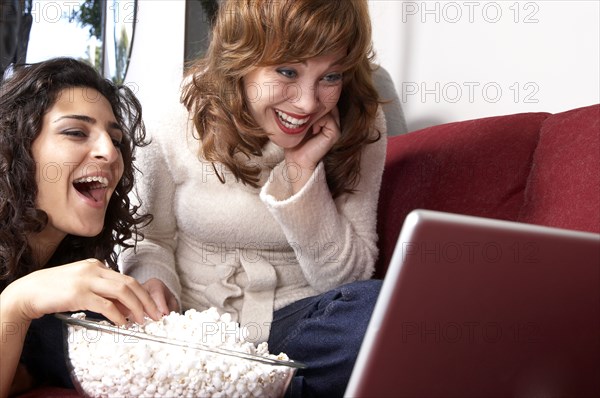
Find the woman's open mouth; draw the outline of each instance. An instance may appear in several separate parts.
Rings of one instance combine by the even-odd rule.
[[[289,134],[299,134],[303,132],[306,128],[311,117],[307,116],[302,118],[297,118],[289,114],[274,108],[275,118],[278,125],[284,133]]]
[[[73,185],[76,190],[85,197],[95,202],[103,202],[105,197],[106,190],[108,187],[108,180],[106,177],[98,176],[89,176],[77,179],[73,181]]]

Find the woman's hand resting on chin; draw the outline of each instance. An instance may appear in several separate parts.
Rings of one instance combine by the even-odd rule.
[[[334,107],[330,112],[319,119],[312,125],[312,132],[308,134],[300,144],[293,148],[285,149],[285,161],[290,167],[298,169],[299,176],[291,181],[293,192],[295,195],[301,189],[312,175],[314,170],[323,157],[328,153],[341,136],[340,120],[338,108]]]

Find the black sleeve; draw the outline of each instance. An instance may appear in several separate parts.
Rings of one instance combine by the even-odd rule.
[[[41,318],[32,321],[27,334],[20,361],[27,369],[37,384],[53,386],[65,388],[74,388],[68,371],[63,346],[63,336],[62,321],[57,318],[53,315],[46,315]]]

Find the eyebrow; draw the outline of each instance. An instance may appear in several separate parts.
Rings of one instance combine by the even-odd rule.
[[[345,55],[341,57],[331,64],[331,66],[336,66],[342,64],[345,59],[346,57],[347,59],[347,55]]]
[[[54,123],[58,122],[63,119],[73,119],[82,121],[90,124],[94,124],[98,121],[96,119],[89,116],[83,115],[78,115],[75,114],[71,115],[65,115],[58,118],[52,123]],[[118,123],[113,121],[109,123],[109,127],[112,129],[122,130],[122,129]]]
[[[347,56],[342,56],[329,65],[330,67],[339,65],[343,63],[343,61],[346,57]],[[306,60],[302,60],[298,62],[302,64],[305,66],[307,66],[307,62]]]

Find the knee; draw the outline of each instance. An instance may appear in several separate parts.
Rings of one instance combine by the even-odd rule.
[[[371,280],[366,280],[350,283],[341,287],[340,290],[341,295],[345,301],[357,301],[361,303],[361,306],[371,307],[375,305],[381,289],[382,284],[382,280],[369,279]]]

